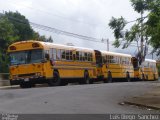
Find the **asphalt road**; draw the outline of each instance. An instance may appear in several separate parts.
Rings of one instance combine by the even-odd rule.
[[[128,114],[153,114],[160,113],[159,111],[143,109],[135,106],[123,105],[122,105],[118,103],[123,103],[124,100],[130,97],[141,95],[150,90],[157,85],[156,82],[125,82],[121,83],[113,83],[85,85],[75,85],[59,87],[43,87],[27,89],[14,88],[0,89],[0,113],[7,113],[34,114],[105,114],[109,113]]]

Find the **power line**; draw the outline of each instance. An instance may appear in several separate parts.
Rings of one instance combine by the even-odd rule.
[[[81,35],[75,33],[63,31],[64,30],[59,30],[59,29],[43,25],[31,22],[29,22],[31,26],[35,27],[39,29],[51,32],[58,34],[60,34],[68,36],[75,37],[80,39],[89,40],[93,42],[101,42],[101,39],[96,38],[87,36]],[[13,20],[20,23],[25,24],[27,24],[26,21],[23,21],[19,19],[9,16],[8,17],[7,15],[8,19]],[[5,14],[1,13],[0,14],[4,15]]]
[[[42,12],[46,14],[51,15],[55,17],[62,18],[62,20],[68,20],[73,22],[77,22],[89,25],[93,27],[96,25],[96,26],[99,24],[93,24],[86,22],[74,19],[62,16],[58,14],[54,14],[45,10],[40,9],[28,6],[21,4],[21,6],[28,8],[33,9],[39,12],[41,11]],[[10,5],[11,3],[16,5],[18,4],[12,1],[10,1]]]
[[[143,18],[143,20],[149,16],[147,14],[147,16],[140,18],[138,18],[134,20],[126,22],[126,24],[127,24],[138,21],[138,20],[142,20]]]
[[[104,43],[103,39],[93,38],[95,37],[90,37],[82,35],[76,34],[77,33],[68,32],[61,30],[51,27],[35,23],[31,22],[29,22],[32,27],[42,30],[55,33],[58,34],[65,35],[70,37],[74,37],[76,38],[85,40],[93,42]],[[8,19],[13,20],[16,22],[24,24],[27,24],[26,21],[23,21],[19,19],[9,16],[8,17],[7,15]],[[115,41],[110,41],[106,44],[108,44],[112,45],[114,42]],[[138,46],[132,43],[130,43],[130,46],[135,47],[136,47]],[[4,16],[3,12],[2,14],[1,12],[0,14]]]

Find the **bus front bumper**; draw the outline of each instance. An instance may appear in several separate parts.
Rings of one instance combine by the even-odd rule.
[[[47,83],[47,81],[45,77],[42,77],[38,78],[27,78],[15,80],[10,80],[10,84],[13,85],[19,85],[23,83],[28,82],[32,84],[40,84]]]

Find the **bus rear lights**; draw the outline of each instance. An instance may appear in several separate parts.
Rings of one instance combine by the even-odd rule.
[[[32,46],[34,48],[40,47],[38,43],[33,43]]]
[[[9,49],[12,50],[16,50],[16,47],[14,46],[10,46]]]

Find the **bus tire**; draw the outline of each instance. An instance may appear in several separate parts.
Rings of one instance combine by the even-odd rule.
[[[51,86],[60,86],[61,84],[61,80],[59,76],[59,73],[56,71],[54,71],[53,75],[53,79],[49,79],[48,81],[48,85]]]
[[[82,82],[79,83],[81,84],[92,84],[93,82],[92,78],[91,80],[88,72],[89,71],[85,71],[84,73],[84,77],[82,81]]]
[[[128,71],[126,74],[126,81],[129,82],[131,81],[130,75]]]
[[[30,82],[22,82],[24,83],[20,83],[20,87],[23,88],[31,88],[32,86]]]
[[[107,78],[108,83],[112,83],[113,82],[112,75],[112,74],[109,70],[108,75],[108,80]]]
[[[140,80],[145,81],[145,76],[146,75],[142,74],[142,79]]]
[[[157,75],[153,74],[154,81],[158,80],[156,78],[156,76]]]
[[[66,80],[62,80],[61,82],[61,86],[65,86],[68,85],[68,81]]]
[[[108,82],[107,78],[104,78],[103,81],[103,83],[107,83]]]
[[[148,75],[146,75],[146,81],[148,81]]]

